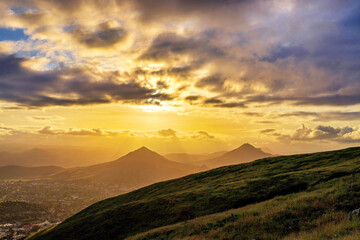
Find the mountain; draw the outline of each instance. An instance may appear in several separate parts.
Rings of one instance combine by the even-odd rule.
[[[355,216],[360,200],[360,147],[336,151],[267,158],[243,164],[222,167],[172,180],[154,184],[129,193],[101,201],[92,205],[71,217],[55,227],[39,233],[29,239],[31,240],[70,239],[82,240],[89,239],[182,239],[295,239],[333,239],[337,235],[339,240],[351,235],[355,237],[345,239],[358,239],[360,223],[360,219]],[[354,216],[350,222],[348,212],[354,212]]]
[[[85,151],[78,149],[66,149],[68,148],[51,149],[34,148],[19,152],[7,151],[0,151],[0,166],[15,165],[28,167],[45,166],[49,166],[51,165],[63,167],[71,167],[84,166],[106,161],[106,159],[110,157],[107,155],[105,156],[102,152],[90,151]]]
[[[13,165],[25,166],[29,167],[36,166],[41,166],[56,165],[61,162],[59,157],[52,153],[38,148],[32,148],[34,149],[27,150],[23,152],[17,152],[13,153],[7,152],[2,152],[0,155],[0,166]]]
[[[11,166],[2,166],[4,167],[0,167],[0,180],[12,179],[16,179],[37,178],[42,178],[51,176],[52,174],[60,172],[64,170],[64,168],[53,166],[33,167]]]
[[[237,148],[218,157],[201,162],[201,165],[202,164],[210,168],[214,168],[217,167],[237,164],[250,162],[258,159],[265,158],[273,156],[271,154],[263,152],[260,148],[256,148],[250,144],[246,143],[241,146]]]
[[[200,168],[180,163],[170,161],[157,153],[150,150],[145,147],[143,147],[135,151],[131,152],[124,156],[114,161],[80,168],[69,169],[56,175],[55,178],[62,179],[69,181],[76,180],[82,180],[106,183],[109,184],[117,184],[127,188],[131,188],[143,186],[153,183],[179,177],[196,172],[200,171]]]
[[[189,164],[196,165],[198,166],[202,164],[202,161],[215,158],[220,156],[226,153],[226,151],[222,151],[220,152],[216,152],[208,154],[198,154],[178,153],[173,153],[164,155],[164,157],[172,161],[184,163]]]

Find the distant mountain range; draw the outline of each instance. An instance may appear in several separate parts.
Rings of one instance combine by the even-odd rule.
[[[0,166],[15,165],[28,167],[47,166],[73,167],[84,166],[106,161],[106,159],[111,159],[110,156],[106,156],[101,152],[90,151],[86,151],[78,149],[66,149],[62,148],[56,149],[50,149],[34,148],[18,152],[14,152],[12,148],[11,151],[0,151]]]
[[[60,167],[32,167],[30,166],[59,165],[59,166],[68,165],[75,160],[68,159],[66,153],[62,154],[41,149],[32,149],[24,152],[16,153],[10,153],[4,152],[0,153],[0,165],[13,165],[0,168],[0,179],[39,178],[44,177],[62,181],[84,181],[119,185],[124,188],[137,188],[157,182],[176,178],[217,167],[248,162],[258,159],[273,156],[249,144],[245,144],[240,147],[229,152],[220,152],[209,154],[198,155],[184,154],[170,154],[166,156],[177,161],[172,161],[155,152],[143,147],[128,154],[114,161],[107,162],[88,166],[65,169]],[[86,158],[82,162],[88,162]],[[21,166],[12,166],[16,164]]]
[[[61,172],[61,171],[65,170],[64,168],[53,166],[33,167],[11,166],[2,166],[4,167],[0,167],[0,180],[11,179],[21,179],[32,178],[30,179],[48,177],[55,173]]]
[[[150,150],[145,147],[143,147],[135,151],[131,152],[124,156],[114,161],[101,164],[98,164],[86,167],[69,169],[55,175],[55,178],[69,181],[76,180],[84,180],[97,182],[101,182],[109,184],[116,184],[130,188],[144,186],[153,183],[183,176],[193,173],[201,171],[200,167],[193,166],[186,164],[174,162],[169,160],[155,152]]]
[[[214,168],[222,166],[232,165],[237,164],[250,162],[258,159],[275,156],[267,152],[265,152],[260,148],[256,148],[248,143],[246,143],[241,146],[231,151],[227,152],[226,151],[207,154],[194,154],[178,153],[168,154],[164,156],[173,161],[180,162],[193,165],[206,167],[207,168]]]

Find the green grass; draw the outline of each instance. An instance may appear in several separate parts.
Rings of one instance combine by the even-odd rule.
[[[359,207],[360,201],[360,184],[358,180],[360,171],[360,148],[350,148],[343,150],[311,154],[278,157],[259,160],[251,163],[224,167],[152,185],[130,193],[96,203],[75,215],[49,231],[35,235],[30,239],[121,239],[151,230],[154,231],[134,239],[169,239],[173,238],[200,239],[214,238],[221,239],[278,239],[294,234],[301,239],[301,235],[337,221],[346,222],[346,212]],[[351,224],[355,229],[359,220],[355,219]],[[227,210],[236,209],[233,217]],[[350,191],[351,181],[354,181],[351,193]],[[322,218],[334,219],[327,222]],[[181,225],[168,226],[177,223]],[[241,237],[240,232],[246,234]],[[167,226],[163,229],[156,228]],[[316,225],[318,221],[323,223]],[[350,230],[348,235],[354,231]]]
[[[128,240],[173,239],[260,239],[266,240],[277,239],[312,239],[317,240],[326,239],[343,239],[344,237],[359,236],[360,226],[360,219],[356,217],[349,221],[346,209],[353,209],[360,204],[360,173],[353,176],[347,176],[314,186],[311,191],[307,191],[274,198],[270,200],[236,209],[227,211],[221,213],[209,215],[180,223],[155,229],[148,232],[129,237]],[[350,193],[350,187],[353,180],[353,191]],[[352,200],[350,204],[347,200]]]

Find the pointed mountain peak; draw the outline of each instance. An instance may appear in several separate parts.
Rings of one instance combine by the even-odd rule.
[[[145,147],[142,147],[134,151],[130,152],[124,156],[115,161],[122,161],[120,162],[128,161],[140,163],[151,162],[159,160],[163,161],[164,160],[169,161],[159,154]]]
[[[252,145],[248,143],[244,143],[244,144],[237,148],[227,153],[230,154],[244,154],[257,153],[261,152],[262,154],[262,150],[258,148],[257,148]]]
[[[144,146],[142,146],[142,147],[132,152],[154,152],[152,151],[146,147]]]
[[[144,146],[134,151],[128,153],[127,156],[144,157],[151,157],[149,156],[160,155],[155,152],[151,150]]]
[[[245,143],[238,148],[239,149],[245,149],[243,150],[248,149],[256,149],[254,146],[248,143]]]

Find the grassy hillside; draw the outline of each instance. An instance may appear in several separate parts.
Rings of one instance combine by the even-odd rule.
[[[353,174],[355,175],[336,178],[325,182],[312,187],[310,191],[306,191],[277,197],[260,203],[248,205],[244,207],[206,216],[159,228],[127,238],[129,240],[170,239],[179,239],[183,238],[196,240],[201,239],[289,239],[310,239],[317,240],[340,239],[360,239],[360,219],[354,216],[351,222],[347,213],[360,206],[360,174]]]
[[[347,211],[360,207],[360,185],[358,173],[360,173],[360,148],[351,148],[343,150],[311,154],[277,157],[259,160],[245,164],[223,167],[173,180],[155,184],[124,195],[102,201],[95,204],[80,212],[49,231],[36,235],[30,239],[121,239],[164,226],[186,221],[179,225],[169,226],[164,229],[156,229],[154,233],[148,233],[139,239],[150,239],[177,238],[181,236],[192,236],[202,238],[201,232],[218,235],[221,240],[221,234],[238,239],[251,239],[253,234],[256,239],[277,239],[297,233],[301,233],[333,222],[345,224]],[[357,220],[350,223],[346,228],[348,232],[358,224]],[[235,234],[241,230],[249,234],[237,237],[231,233]],[[182,230],[181,224],[191,224],[185,230]],[[199,223],[206,228],[196,228],[195,223]],[[235,209],[233,215],[226,211]],[[236,223],[242,223],[240,227],[236,228]],[[221,214],[209,216],[215,213]],[[223,232],[229,232],[228,236]]]

